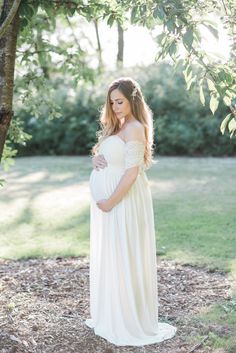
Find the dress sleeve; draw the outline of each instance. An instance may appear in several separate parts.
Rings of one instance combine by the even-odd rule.
[[[130,141],[126,142],[125,151],[125,169],[132,168],[130,167],[138,166],[143,167],[144,163],[144,158],[145,146],[143,142],[132,140],[134,141]]]

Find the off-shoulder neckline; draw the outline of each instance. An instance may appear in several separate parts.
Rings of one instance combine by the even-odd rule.
[[[116,134],[108,136],[111,137],[117,137],[122,143],[126,144],[136,142],[134,143],[139,143],[143,145],[145,145],[145,143],[141,141],[137,140],[133,140],[127,141],[127,142],[122,139],[121,137]]]

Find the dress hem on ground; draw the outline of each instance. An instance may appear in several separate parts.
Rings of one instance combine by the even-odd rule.
[[[158,322],[158,333],[152,336],[147,337],[143,339],[134,339],[131,341],[121,341],[109,336],[101,330],[98,328],[94,327],[94,325],[92,319],[88,319],[84,322],[89,328],[94,329],[94,333],[99,336],[105,339],[111,343],[117,346],[142,346],[151,344],[160,343],[166,340],[170,339],[174,337],[177,331],[177,328],[167,323]]]

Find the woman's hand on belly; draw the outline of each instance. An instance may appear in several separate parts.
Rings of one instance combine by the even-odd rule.
[[[104,212],[110,212],[114,206],[109,199],[104,199],[97,201],[97,203],[96,203],[99,209],[100,209]]]
[[[98,154],[100,155],[95,156],[92,158],[92,162],[93,168],[97,170],[105,168],[107,166],[107,162],[103,154]]]

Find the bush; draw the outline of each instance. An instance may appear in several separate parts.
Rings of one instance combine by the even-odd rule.
[[[222,135],[219,129],[223,117],[228,113],[226,107],[221,103],[214,117],[206,104],[204,108],[199,100],[199,95],[196,87],[191,92],[187,92],[181,70],[173,76],[173,70],[171,66],[163,63],[158,65],[154,64],[148,67],[143,67],[132,69],[128,69],[118,72],[107,73],[99,77],[95,85],[86,84],[74,90],[65,82],[60,81],[56,88],[55,100],[61,107],[62,118],[48,120],[47,115],[36,119],[22,109],[18,109],[17,115],[23,120],[25,131],[33,136],[25,148],[19,147],[19,155],[69,155],[88,154],[96,140],[96,132],[98,128],[99,111],[104,102],[108,84],[115,78],[122,76],[131,76],[139,82],[148,103],[154,114],[154,120],[156,152],[160,155],[210,155],[215,156],[234,155],[236,150],[236,138],[230,139],[228,133]],[[205,100],[209,102],[209,96]]]

